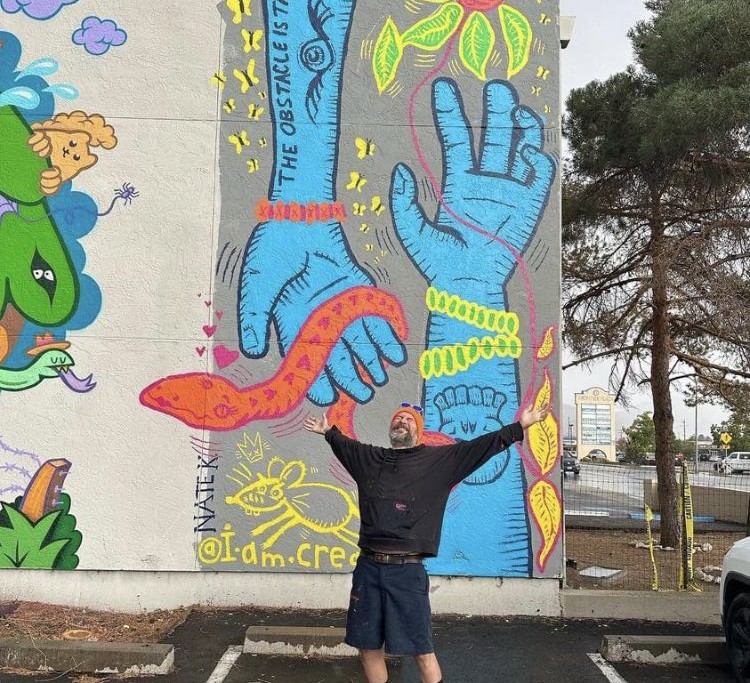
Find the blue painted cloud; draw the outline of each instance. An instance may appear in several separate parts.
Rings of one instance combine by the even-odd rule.
[[[97,17],[89,16],[82,22],[82,26],[74,32],[72,39],[75,44],[83,45],[88,53],[95,55],[103,55],[113,46],[120,46],[126,41],[127,35],[125,31],[118,28],[115,22],[111,20],[103,20]]]
[[[0,0],[0,8],[6,12],[11,13],[22,11],[29,17],[39,20],[49,19],[58,13],[64,6],[76,3],[79,0]]]

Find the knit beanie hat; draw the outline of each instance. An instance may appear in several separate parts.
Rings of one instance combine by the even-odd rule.
[[[410,405],[406,405],[398,408],[392,416],[390,424],[392,425],[397,416],[402,413],[406,413],[412,416],[416,423],[417,435],[416,442],[417,444],[421,443],[424,427],[424,418],[422,412]]]

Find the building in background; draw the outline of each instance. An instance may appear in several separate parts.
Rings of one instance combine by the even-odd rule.
[[[616,458],[614,397],[603,388],[594,387],[575,394],[576,416],[577,453],[579,459],[586,457],[593,459],[606,460],[614,462]]]

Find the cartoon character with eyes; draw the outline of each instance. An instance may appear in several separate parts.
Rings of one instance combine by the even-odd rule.
[[[65,113],[57,114],[53,119],[32,124],[31,128],[35,131],[28,141],[33,151],[41,157],[50,159],[50,167],[43,170],[40,175],[40,189],[46,195],[54,195],[63,183],[75,177],[82,171],[93,166],[98,160],[98,156],[91,152],[91,147],[100,147],[109,150],[116,146],[117,140],[113,129],[101,115],[96,114],[89,116],[83,111],[75,111],[69,114]]]

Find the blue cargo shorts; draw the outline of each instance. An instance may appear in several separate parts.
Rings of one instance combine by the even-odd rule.
[[[431,634],[431,610],[429,600],[429,578],[422,563],[382,564],[360,555],[353,573],[351,594],[348,612],[345,642],[358,649],[377,650],[384,646],[387,653],[394,655],[420,655],[434,652]]]

